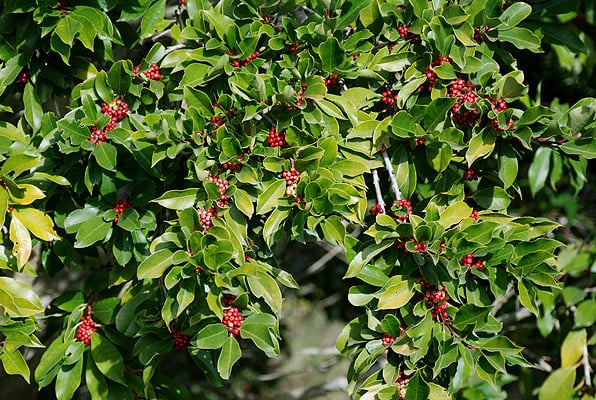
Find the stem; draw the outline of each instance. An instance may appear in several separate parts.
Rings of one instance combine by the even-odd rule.
[[[373,182],[375,189],[377,204],[381,206],[383,211],[385,212],[386,210],[386,206],[383,200],[382,196],[382,192],[380,186],[380,182],[377,170],[376,169],[372,171],[373,178]]]
[[[389,175],[391,183],[392,190],[395,196],[395,200],[400,200],[403,198],[400,190],[398,186],[393,168],[391,162],[387,153],[387,150],[384,144],[381,144],[381,152],[383,156],[385,167]]]
[[[586,386],[590,387],[592,386],[591,379],[591,368],[589,359],[588,348],[586,343],[585,345],[584,343],[582,360],[584,376],[585,384]]]

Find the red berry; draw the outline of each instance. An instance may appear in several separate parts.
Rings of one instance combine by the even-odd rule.
[[[131,205],[125,200],[120,200],[114,205],[113,209],[117,212],[117,214],[114,218],[114,222],[118,222],[120,216],[125,209],[131,208]]]
[[[243,317],[239,310],[235,307],[230,307],[223,310],[224,318],[223,316],[222,322],[227,328],[228,332],[234,337],[237,337],[240,333],[240,328],[243,321]]]
[[[183,333],[179,330],[175,328],[174,328],[170,330],[170,335],[174,341],[174,348],[177,350],[182,350],[189,346],[190,342],[190,336],[187,335]]]
[[[80,324],[77,329],[75,336],[75,340],[82,342],[88,347],[91,343],[92,333],[97,331],[96,324],[91,317],[91,312],[89,311],[87,315],[80,317]]]
[[[212,218],[217,215],[215,208],[216,207],[211,207],[211,208],[207,210],[199,209],[197,211],[199,217],[199,221],[203,228],[203,233],[207,232],[213,225]]]
[[[393,337],[386,333],[384,333],[382,339],[382,343],[384,347],[387,347],[391,345],[391,344],[397,339]]]
[[[272,127],[269,132],[267,139],[269,146],[274,147],[283,147],[287,145],[287,143],[285,139],[285,131],[279,132],[273,127]]]

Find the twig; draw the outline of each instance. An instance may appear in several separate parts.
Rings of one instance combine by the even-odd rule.
[[[489,314],[493,316],[495,316],[497,313],[502,307],[504,305],[509,301],[509,299],[513,297],[515,293],[512,285],[509,285],[507,289],[505,294],[500,298],[495,300],[492,305],[492,308]]]
[[[397,183],[394,171],[391,162],[387,153],[387,150],[384,144],[381,144],[381,152],[383,156],[385,167],[389,175],[391,181],[392,189],[394,193],[396,200],[402,200],[402,195]]]
[[[382,192],[380,186],[380,182],[377,170],[376,169],[372,171],[373,178],[373,182],[375,189],[377,204],[380,205],[384,213],[386,210],[386,206],[382,197]]]
[[[165,49],[164,55],[166,55],[176,50],[184,48],[187,45],[186,42],[182,42],[175,45],[170,46]]]
[[[584,344],[583,351],[582,361],[584,374],[585,385],[589,387],[591,387],[592,383],[591,382],[591,369],[589,357],[587,344]]]

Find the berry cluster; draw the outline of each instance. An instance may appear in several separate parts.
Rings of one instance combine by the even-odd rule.
[[[170,330],[170,335],[174,341],[174,348],[177,350],[182,350],[188,347],[190,343],[190,336],[187,335],[183,333],[179,330],[175,328],[174,328]]]
[[[463,179],[466,181],[473,181],[479,179],[479,172],[471,168],[466,167],[464,170],[464,175]]]
[[[216,130],[225,124],[225,119],[221,117],[213,116],[212,116],[209,121],[208,123],[211,124],[212,128],[215,130]]]
[[[414,247],[415,251],[420,254],[425,253],[427,249],[428,245],[427,244],[422,242],[419,242],[414,245]]]
[[[381,204],[375,204],[377,205],[373,205],[370,209],[370,213],[375,216],[382,214],[385,212]]]
[[[162,77],[160,68],[158,64],[154,63],[152,63],[149,70],[144,71],[143,74],[147,79],[160,81],[161,77]],[[140,69],[140,65],[138,65],[133,68],[133,72],[134,74],[138,74]]]
[[[116,128],[117,122],[125,118],[128,113],[128,104],[120,99],[116,98],[112,104],[102,103],[102,113],[110,117],[110,120],[102,130],[98,129],[96,124],[93,127],[90,134],[89,141],[96,145],[106,140],[106,134],[107,132]]]
[[[407,393],[406,388],[409,383],[410,379],[410,376],[406,375],[402,370],[400,370],[397,377],[396,382],[395,382],[398,388],[398,393],[399,399],[405,399]]]
[[[97,331],[96,324],[94,320],[93,322],[90,310],[85,316],[81,316],[80,320],[80,324],[75,335],[75,340],[82,342],[86,345],[84,346],[89,346],[91,342],[91,337],[92,333]]]
[[[269,132],[267,139],[269,146],[274,147],[283,147],[287,145],[287,143],[285,137],[285,131],[279,132],[274,128],[276,127],[272,127]]]
[[[469,217],[473,219],[478,222],[479,221],[478,210],[473,210]]]
[[[442,65],[443,63],[447,63],[451,64],[451,59],[446,56],[440,56],[432,62],[430,66],[425,66],[424,73],[427,79],[425,83],[419,87],[419,91],[425,91],[431,92],[439,78],[433,68],[434,67]]]
[[[117,213],[117,214],[114,218],[113,222],[117,223],[121,215],[126,209],[131,208],[131,205],[125,200],[118,200],[116,204],[115,204],[113,208]]]
[[[336,74],[332,72],[324,81],[325,86],[329,89],[335,87],[339,82],[339,76]]]
[[[402,251],[407,254],[411,253],[407,250],[406,245],[406,243],[415,241],[412,239],[397,239],[396,241],[395,239],[394,245],[397,249]]]
[[[128,104],[120,99],[115,98],[111,104],[103,103],[102,106],[102,112],[106,115],[110,117],[114,118],[118,121],[122,120],[127,116],[128,112]]]
[[[222,168],[225,170],[235,172],[233,171],[238,171],[242,168],[242,164],[238,163],[230,162],[225,162],[222,164]]]
[[[296,192],[297,186],[300,180],[300,172],[293,167],[291,167],[289,171],[283,171],[282,174],[283,177],[286,182],[286,195],[292,197],[296,196]]]
[[[409,218],[413,211],[411,204],[411,202],[405,199],[400,199],[395,202],[393,206],[393,216],[400,220],[400,221],[405,222],[409,220]]]
[[[415,44],[420,42],[420,38],[419,35],[414,34],[410,32],[408,26],[405,25],[400,23],[398,27],[397,28],[399,35],[401,39],[409,40],[413,43]]]
[[[223,208],[229,204],[229,198],[225,194],[229,184],[229,180],[219,178],[219,176],[215,176],[215,177],[210,175],[207,179],[208,182],[213,182],[218,184],[218,191],[221,197],[216,201],[216,205],[221,208]]]
[[[429,307],[432,307],[431,313],[434,318],[444,320],[448,318],[448,314],[445,310],[448,306],[447,301],[450,300],[446,296],[446,290],[444,284],[442,284],[442,289],[434,288],[423,279],[421,279],[421,284],[425,291],[424,299],[427,303]]]
[[[457,98],[457,102],[452,107],[451,112],[453,116],[453,120],[456,125],[464,126],[468,125],[473,126],[479,118],[479,114],[475,106],[477,96],[474,92],[475,85],[471,83],[469,85],[463,78],[459,78],[449,84],[447,96]],[[466,107],[466,104],[473,106]]]
[[[237,296],[230,293],[224,293],[222,297],[222,305],[225,307],[229,307],[235,305],[236,299],[237,301]]]
[[[294,53],[298,50],[299,44],[298,42],[294,42],[296,43],[291,43],[286,45],[290,53]]]
[[[489,99],[493,109],[496,112],[500,112],[504,111],[508,109],[507,103],[504,99],[500,99],[496,100]],[[493,128],[494,130],[498,131],[502,131],[504,130],[499,124],[497,119],[491,119],[489,122],[489,126]],[[510,118],[507,122],[507,129],[513,124],[513,120]]]
[[[27,82],[29,78],[29,73],[25,70],[24,70],[20,72],[17,78],[17,82],[26,83],[28,83]]]
[[[233,337],[237,337],[240,333],[240,328],[243,321],[243,317],[239,310],[235,307],[231,307],[223,310],[224,316],[221,322],[226,326],[228,331]]]
[[[488,42],[488,38],[487,34],[490,30],[491,29],[487,26],[482,27],[484,28],[479,27],[475,28],[474,31],[473,38],[478,44],[482,44],[484,42]]]
[[[384,347],[388,347],[397,339],[393,337],[386,333],[384,333],[382,337],[382,344]]]
[[[397,339],[386,333],[384,333],[382,337],[382,345],[385,347],[387,347],[391,345]],[[405,331],[403,327],[401,325],[400,328],[400,338],[403,334],[404,336]]]
[[[290,104],[288,104],[288,110],[294,110],[301,105],[302,105],[305,100],[304,98],[304,94],[306,89],[306,83],[302,82],[304,83],[301,83],[301,88],[300,92],[294,92],[294,95],[297,96],[297,100],[296,100],[294,105]],[[309,103],[314,103],[314,99],[308,99]]]
[[[484,265],[483,261],[479,258],[476,257],[471,253],[466,255],[458,262],[463,266],[468,268],[467,269],[468,273],[473,267],[475,267],[479,270],[484,270]]]
[[[382,96],[381,101],[388,105],[392,106],[396,103],[398,96],[398,94],[392,90],[387,90],[382,93]]]
[[[203,227],[203,233],[207,232],[213,225],[212,218],[217,215],[216,212],[215,207],[211,207],[207,210],[199,209],[197,211],[199,217],[199,221],[200,223]]]
[[[239,67],[244,66],[248,64],[258,57],[260,56],[260,51],[256,50],[246,59],[244,60],[237,60],[237,59],[232,61],[231,64],[234,67]],[[230,55],[234,56],[235,54],[234,52],[230,50]]]

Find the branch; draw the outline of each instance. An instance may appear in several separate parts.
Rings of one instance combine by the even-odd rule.
[[[383,156],[385,167],[389,175],[391,181],[392,189],[394,193],[396,200],[400,200],[403,198],[400,190],[398,186],[393,168],[391,162],[387,153],[387,150],[384,144],[381,144],[381,152]]]
[[[186,42],[182,42],[175,45],[170,46],[165,49],[165,51],[164,55],[166,55],[176,50],[181,49],[186,47]]]
[[[583,349],[583,353],[582,360],[584,375],[585,385],[589,387],[591,387],[592,383],[591,382],[591,369],[588,351],[587,343],[585,343]]]
[[[381,206],[384,213],[386,210],[386,206],[383,200],[378,173],[376,169],[372,171],[373,178],[373,182],[375,189],[377,204]]]

